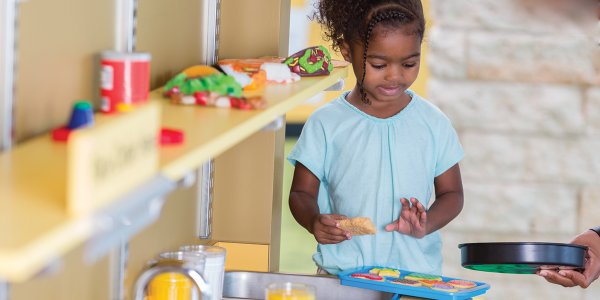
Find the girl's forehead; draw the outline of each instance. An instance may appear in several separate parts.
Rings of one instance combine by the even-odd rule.
[[[407,57],[413,54],[420,52],[421,46],[421,38],[416,34],[406,34],[401,30],[387,30],[375,35],[371,35],[369,42],[368,55],[374,54],[379,55],[383,55],[391,57]]]

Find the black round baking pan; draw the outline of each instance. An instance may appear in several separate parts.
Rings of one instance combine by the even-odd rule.
[[[461,244],[458,246],[461,251],[462,266],[466,268],[480,271],[500,273],[527,274],[531,274],[535,273],[540,269],[552,269],[560,267],[567,267],[575,269],[584,267],[585,254],[588,247],[571,244],[524,242],[499,242],[495,243],[471,243]]]

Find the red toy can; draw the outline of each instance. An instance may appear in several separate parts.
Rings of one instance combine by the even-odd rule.
[[[103,51],[101,57],[101,96],[102,100],[101,111],[105,113],[111,113],[117,111],[127,111],[140,104],[146,103],[148,99],[150,75],[150,65],[151,55],[148,53],[132,53],[109,51]]]

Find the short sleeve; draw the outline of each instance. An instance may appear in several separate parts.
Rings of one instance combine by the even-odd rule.
[[[305,124],[298,140],[292,151],[287,158],[289,162],[296,166],[296,163],[299,162],[309,169],[320,181],[324,181],[324,167],[326,151],[326,141],[325,132],[322,123],[310,117]]]
[[[444,117],[441,123],[440,129],[437,138],[437,158],[434,177],[441,175],[465,157],[464,153],[456,132],[448,119]]]

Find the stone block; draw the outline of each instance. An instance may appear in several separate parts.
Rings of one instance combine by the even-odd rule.
[[[547,34],[540,34],[536,35],[514,32],[502,32],[472,31],[468,37],[468,52],[467,75],[469,79],[558,84],[594,84],[597,80],[597,73],[593,60],[594,50],[597,46],[597,41],[591,38],[565,35]]]
[[[592,135],[596,136],[600,136],[600,87],[593,87],[586,90],[585,97],[586,109],[585,109],[587,124],[587,132]]]
[[[502,182],[526,182],[549,183],[582,184],[600,183],[600,140],[578,137],[559,139],[550,137],[532,136],[506,135],[491,133],[486,134],[469,131],[459,134],[461,143],[466,154],[466,158],[461,161],[461,171],[465,179],[478,181],[483,180]]]
[[[448,230],[464,232],[477,232],[515,234],[573,234],[577,234],[577,188],[565,185],[535,184],[511,184],[489,183],[476,183],[465,180],[464,189],[465,204],[461,214],[447,226]]]
[[[580,196],[579,210],[578,221],[578,233],[582,232],[589,229],[600,225],[600,187],[596,186],[587,186],[582,189]]]
[[[466,32],[462,30],[447,30],[435,25],[430,29],[427,41],[430,51],[428,57],[428,65],[433,76],[440,78],[462,79],[466,77]]]
[[[435,104],[448,116],[456,130],[468,130],[491,131],[500,133],[537,134],[544,134],[562,136],[577,134],[583,134],[585,130],[585,120],[582,107],[583,99],[581,90],[577,87],[573,86],[471,81],[455,81],[433,78],[428,81],[428,100]],[[598,114],[600,114],[600,99],[598,105]],[[600,120],[597,128],[600,132]]]
[[[593,36],[593,27],[597,21],[595,13],[588,13],[597,10],[597,4],[592,1],[537,0],[505,0],[501,1],[493,0],[430,0],[432,19],[440,26],[451,28],[482,29],[520,31],[526,31],[534,33],[562,33]]]

